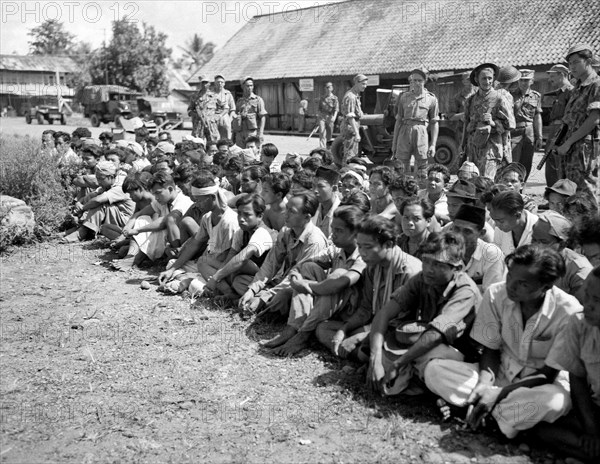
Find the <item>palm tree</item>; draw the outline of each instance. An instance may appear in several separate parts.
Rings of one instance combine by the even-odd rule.
[[[202,66],[212,58],[216,45],[212,42],[205,42],[200,35],[196,34],[186,43],[185,47],[178,46],[183,52],[183,59],[186,64],[188,70],[196,69]]]

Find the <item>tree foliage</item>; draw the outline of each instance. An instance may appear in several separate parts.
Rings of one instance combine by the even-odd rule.
[[[183,56],[179,62],[179,66],[188,70],[195,70],[201,67],[212,59],[216,45],[212,42],[205,42],[200,35],[195,33],[192,38],[188,40],[184,47],[179,47],[183,52]]]
[[[104,49],[100,49],[91,59],[90,72],[93,84],[103,84],[107,83],[122,85],[139,91],[158,96],[168,94],[167,66],[171,53],[171,49],[166,47],[167,35],[161,32],[157,32],[153,26],[143,23],[141,31],[136,24],[124,19],[113,22],[111,42]]]
[[[32,39],[29,43],[30,49],[30,53],[34,55],[66,55],[73,48],[75,36],[64,29],[63,23],[53,19],[48,19],[38,26],[31,29],[28,34]]]

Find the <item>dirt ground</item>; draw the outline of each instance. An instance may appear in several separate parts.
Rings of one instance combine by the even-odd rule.
[[[187,298],[158,294],[154,282],[149,290],[140,289],[141,280],[157,274],[157,268],[129,275],[111,270],[105,263],[115,256],[92,245],[64,245],[52,243],[14,250],[1,258],[1,347],[0,460],[7,463],[193,463],[268,462],[295,463],[390,463],[500,463],[513,464],[562,462],[541,449],[531,449],[493,434],[463,432],[458,422],[441,423],[431,397],[383,399],[367,392],[360,366],[337,359],[316,345],[292,359],[275,358],[260,348],[258,342],[271,337],[284,326],[277,323],[251,323],[205,300],[194,303],[207,306],[210,318],[202,321],[199,310]]]

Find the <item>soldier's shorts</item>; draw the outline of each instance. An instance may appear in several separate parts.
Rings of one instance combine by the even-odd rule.
[[[405,164],[405,168],[409,167],[411,158],[414,154],[416,167],[422,167],[427,165],[428,138],[427,127],[423,124],[403,124],[398,135],[396,149],[396,157]]]

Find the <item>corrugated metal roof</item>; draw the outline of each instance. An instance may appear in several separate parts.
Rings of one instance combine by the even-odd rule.
[[[474,2],[460,2],[456,0],[430,0],[412,1],[390,0],[354,0],[346,2],[256,17],[248,23],[214,55],[213,59],[193,76],[222,74],[231,81],[250,75],[257,80],[327,76],[351,76],[358,73],[383,75],[403,73],[422,65],[433,71],[469,69],[487,60],[501,65],[530,66],[560,62],[570,45],[577,42],[587,42],[600,52],[600,0],[478,0]],[[198,79],[192,77],[190,83]]]
[[[51,72],[72,73],[76,72],[80,69],[73,59],[69,57],[61,56],[27,55],[23,56],[15,55],[0,55],[0,70],[5,71],[26,71]]]

